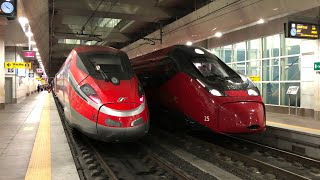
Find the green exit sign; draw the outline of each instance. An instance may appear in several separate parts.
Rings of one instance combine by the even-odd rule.
[[[320,71],[320,62],[315,62],[314,65],[314,70],[316,71]]]

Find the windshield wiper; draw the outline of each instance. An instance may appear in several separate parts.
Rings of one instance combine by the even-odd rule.
[[[95,70],[99,71],[105,81],[109,81],[109,77],[105,74],[106,73],[102,71],[99,65],[98,65],[93,61],[90,59],[89,60],[93,66],[94,66]]]

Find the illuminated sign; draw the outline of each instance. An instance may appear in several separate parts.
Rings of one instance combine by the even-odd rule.
[[[249,76],[250,79],[255,82],[257,81],[261,81],[261,77],[259,76]]]
[[[43,73],[43,69],[39,68],[37,68],[36,71],[38,73]]]
[[[319,37],[319,28],[317,24],[300,23],[294,22],[289,22],[286,31],[286,37],[293,38],[297,38],[314,39],[318,39]]]
[[[314,70],[316,71],[320,71],[320,62],[314,62]]]
[[[35,58],[35,56],[36,52],[34,51],[23,51],[23,56],[26,58]]]
[[[32,67],[31,63],[17,62],[5,62],[4,65],[5,63],[5,68],[9,69],[13,68],[24,69],[31,69],[31,65]]]
[[[17,0],[0,0],[0,16],[2,16],[14,18],[17,16]]]

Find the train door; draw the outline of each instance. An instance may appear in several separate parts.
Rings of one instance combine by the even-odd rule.
[[[13,95],[13,88],[12,88],[13,86],[12,77],[5,77],[5,103],[12,103]]]

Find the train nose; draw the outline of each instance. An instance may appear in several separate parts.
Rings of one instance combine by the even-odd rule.
[[[228,133],[249,133],[253,131],[263,131],[264,129],[265,124],[264,113],[264,107],[262,103],[256,102],[236,102],[234,103],[229,103],[222,105],[220,110],[219,113],[219,128],[221,132]]]

